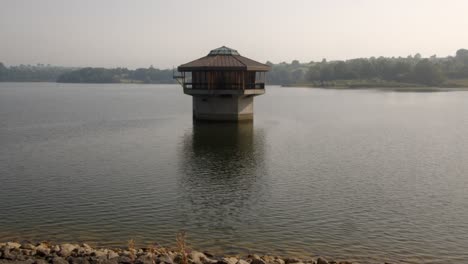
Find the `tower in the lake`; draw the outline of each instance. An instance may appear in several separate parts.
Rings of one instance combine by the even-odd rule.
[[[193,106],[193,117],[197,120],[230,121],[249,120],[253,120],[253,97],[265,93],[265,74],[270,68],[268,65],[260,63],[242,56],[235,50],[224,46],[213,50],[206,56],[188,63],[178,66],[179,75],[174,76],[183,87],[184,93],[192,96]]]

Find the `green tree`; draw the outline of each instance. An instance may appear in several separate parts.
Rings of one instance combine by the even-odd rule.
[[[412,67],[410,63],[405,60],[399,60],[401,61],[397,61],[393,66],[393,80],[402,81],[406,81],[409,77],[412,71]]]
[[[0,81],[2,81],[6,80],[8,70],[4,65],[4,64],[0,62]]]
[[[329,81],[337,79],[335,78],[334,69],[332,65],[328,64],[322,64],[320,70],[320,80],[323,81]]]
[[[468,50],[466,49],[460,49],[458,50],[457,50],[456,54],[456,58],[462,61],[467,62],[468,62]]]
[[[294,70],[291,74],[291,77],[292,81],[297,83],[302,82],[304,76],[304,72],[300,69],[296,69],[298,70]]]
[[[346,62],[342,61],[339,61],[335,63],[333,70],[334,74],[334,78],[338,80],[354,79],[356,76],[356,75],[350,68]]]
[[[418,83],[429,85],[438,85],[442,83],[445,79],[445,75],[442,72],[440,68],[436,65],[432,63],[427,59],[424,59],[420,61],[415,65],[412,75],[412,80]]]
[[[319,81],[321,78],[320,70],[320,66],[317,64],[314,65],[309,67],[309,68],[306,74],[306,80],[309,81]]]

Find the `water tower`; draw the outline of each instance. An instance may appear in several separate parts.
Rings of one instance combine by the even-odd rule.
[[[184,93],[192,96],[193,106],[193,117],[197,120],[226,121],[253,120],[253,97],[265,93],[265,74],[270,68],[268,65],[260,63],[240,55],[236,50],[224,46],[213,50],[206,56],[188,63],[180,65],[178,68],[180,74],[174,77],[183,87]]]

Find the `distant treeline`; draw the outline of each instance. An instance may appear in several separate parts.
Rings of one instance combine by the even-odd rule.
[[[351,86],[366,83],[370,85],[380,84],[397,85],[450,86],[456,80],[465,79],[465,87],[468,82],[468,49],[459,49],[454,56],[439,58],[434,55],[428,58],[422,58],[420,54],[406,57],[391,58],[381,57],[361,58],[342,61],[326,61],[303,63],[295,60],[290,63],[283,62],[278,64],[267,62],[272,68],[267,75],[267,84],[290,85],[304,84],[316,86],[329,86],[340,85]],[[53,81],[69,83],[174,83],[172,70],[166,69],[161,70],[152,67],[133,70],[122,68],[107,69],[103,68],[75,68],[59,67],[39,64],[35,66],[25,65],[6,67],[0,62],[0,81]]]
[[[23,65],[6,67],[3,63],[0,62],[0,81],[7,82],[55,82],[61,75],[72,71],[78,68],[62,67],[41,64],[33,65]]]
[[[333,85],[333,83],[345,80],[355,81],[362,80],[387,81],[393,83],[399,83],[416,84],[430,86],[435,86],[443,84],[448,80],[468,78],[468,50],[464,49],[459,49],[454,56],[439,58],[434,55],[429,58],[422,58],[420,54],[413,56],[393,58],[377,57],[352,59],[344,61],[326,61],[325,59],[320,62],[301,63],[296,60],[289,63],[284,63],[275,64],[267,62],[273,69],[267,74],[268,83],[279,85],[310,84],[314,84],[318,86],[325,85]]]
[[[162,70],[151,67],[147,68],[141,68],[134,70],[123,68],[108,69],[104,68],[82,68],[60,67],[40,64],[34,65],[24,65],[7,67],[0,61],[0,82],[53,82],[76,83],[159,83],[174,83],[172,70]]]
[[[172,70],[166,69],[162,70],[151,67],[147,68],[141,68],[134,70],[130,70],[126,68],[116,68],[112,69],[98,68],[84,68],[66,73],[62,74],[57,80],[57,82],[70,83],[174,83]]]

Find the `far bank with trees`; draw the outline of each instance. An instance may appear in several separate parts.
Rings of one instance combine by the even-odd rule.
[[[356,88],[365,87],[468,87],[468,49],[459,49],[454,56],[442,57],[432,56],[424,59],[420,54],[404,57],[382,57],[360,58],[342,61],[328,61],[324,59],[319,62],[300,63],[297,59],[289,63],[284,62],[276,64],[267,62],[271,67],[271,71],[267,75],[267,83],[271,85],[296,86]],[[0,81],[7,82],[37,82],[90,83],[158,83],[165,84],[174,83],[172,69],[159,69],[152,67],[132,70],[125,68],[83,68],[61,67],[39,64],[34,66],[28,65],[13,66],[7,67],[0,61]]]
[[[451,56],[440,58],[434,55],[428,58],[423,58],[418,53],[414,56],[391,58],[381,57],[361,58],[342,61],[328,61],[325,59],[319,62],[300,63],[296,60],[289,63],[284,63],[275,64],[268,62],[272,69],[268,76],[268,83],[272,84],[289,86],[302,85],[318,87],[359,87],[374,86],[404,87],[425,86],[454,87],[468,87],[468,50],[461,49],[457,51],[455,56]]]

